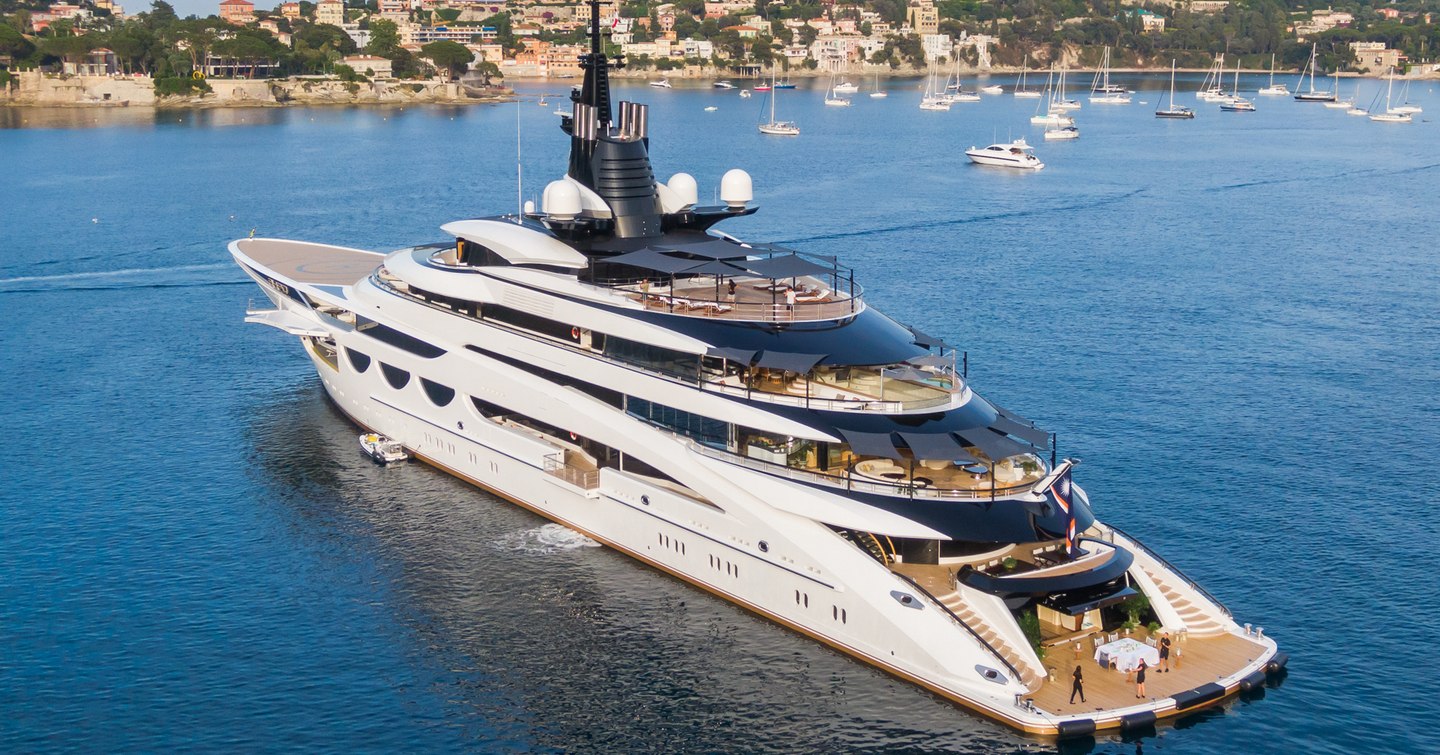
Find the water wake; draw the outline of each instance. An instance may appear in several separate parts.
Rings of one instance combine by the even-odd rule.
[[[600,543],[559,524],[550,523],[535,528],[509,533],[498,538],[494,544],[497,548],[531,555],[545,555],[587,547],[599,547]]]
[[[231,263],[215,263],[147,268],[130,268],[117,270],[76,272],[47,275],[34,275],[0,278],[0,293],[14,293],[65,290],[105,290],[129,288],[156,288],[218,285],[249,282],[236,279],[237,270]]]
[[[1144,192],[1143,188],[1116,195],[1076,204],[1057,207],[1027,209],[929,222],[926,223],[926,227],[944,227],[996,220],[1092,209],[1126,200]],[[912,230],[918,227],[917,223],[904,225],[810,236],[784,240],[776,243],[789,244],[868,236]]]

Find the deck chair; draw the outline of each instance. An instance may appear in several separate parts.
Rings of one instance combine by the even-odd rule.
[[[1145,643],[1151,647],[1157,647],[1157,641],[1152,637],[1148,637],[1150,638],[1146,638]]]
[[[1115,642],[1119,640],[1119,634],[1112,632],[1109,636],[1109,642]]]

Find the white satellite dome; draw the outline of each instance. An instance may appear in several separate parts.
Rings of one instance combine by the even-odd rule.
[[[748,173],[740,169],[731,169],[725,173],[721,180],[720,191],[720,198],[730,209],[743,209],[753,198],[753,192],[752,179]]]
[[[556,180],[547,185],[542,195],[543,209],[546,214],[558,220],[567,220],[572,219],[581,213],[582,209],[580,193],[576,186],[564,180]]]
[[[676,194],[685,205],[692,206],[698,204],[698,185],[696,179],[692,176],[684,172],[673,175],[667,182],[667,187]]]

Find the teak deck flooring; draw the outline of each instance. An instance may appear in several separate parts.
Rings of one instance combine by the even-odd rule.
[[[270,239],[243,239],[237,243],[240,251],[278,275],[300,283],[327,285],[352,285],[368,276],[383,262],[384,254],[313,243]]]
[[[1078,662],[1082,667],[1086,702],[1069,703],[1073,670],[1077,663],[1073,641],[1061,646],[1048,648],[1044,663],[1051,674],[1031,696],[1039,709],[1052,714],[1075,714],[1122,708],[1141,703],[1136,697],[1136,687],[1132,675],[1103,668],[1094,660],[1095,647],[1088,637],[1080,641],[1082,648]],[[1164,674],[1153,668],[1147,671],[1145,701],[1164,698],[1231,675],[1261,654],[1265,647],[1241,637],[1227,634],[1207,637],[1190,637],[1178,643],[1172,635],[1171,671]],[[1143,628],[1130,635],[1142,642],[1149,635]],[[1173,649],[1181,652],[1177,661]]]

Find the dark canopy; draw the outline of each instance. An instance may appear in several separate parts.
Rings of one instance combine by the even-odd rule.
[[[929,335],[913,327],[906,326],[914,337],[914,343],[928,349],[936,347],[945,348],[950,348],[949,344],[938,338]]]
[[[891,438],[891,433],[875,433],[855,431],[841,428],[840,432],[856,455],[877,456],[897,460],[903,458],[894,445]]]
[[[998,461],[1008,457],[1024,453],[1032,452],[1034,449],[1027,445],[1018,442],[987,428],[978,428],[963,431],[959,434],[968,443],[979,448],[993,461]]]
[[[744,263],[745,268],[761,276],[772,279],[792,278],[806,275],[829,274],[836,270],[832,267],[819,264],[794,254],[751,260]]]
[[[922,356],[907,360],[907,363],[920,366],[939,367],[951,367],[953,364],[953,359],[931,354],[927,354]]]
[[[702,264],[702,260],[678,258],[647,248],[606,259],[605,262],[613,264],[621,264],[667,274],[673,274],[687,271]]]
[[[709,236],[696,236],[692,238],[677,238],[649,247],[649,250],[677,252],[699,258],[714,260],[741,259],[752,253],[753,249],[737,243]]]
[[[991,424],[992,428],[1021,439],[1038,447],[1048,447],[1050,439],[1049,433],[1030,424],[1018,422],[1002,414]]]
[[[901,431],[899,434],[912,451],[916,458],[928,460],[948,460],[966,462],[975,461],[961,446],[951,433],[914,433]]]
[[[727,347],[709,347],[707,350],[707,356],[723,358],[730,361],[748,365],[752,362],[756,352],[752,350],[731,348]]]
[[[686,273],[695,274],[703,274],[721,276],[732,276],[747,275],[749,271],[735,265],[744,263],[743,259],[734,264],[722,261],[711,260],[685,270]]]
[[[818,363],[824,358],[825,354],[817,354],[795,353],[765,350],[761,354],[756,366],[760,367],[785,370],[802,374],[808,373]]]

